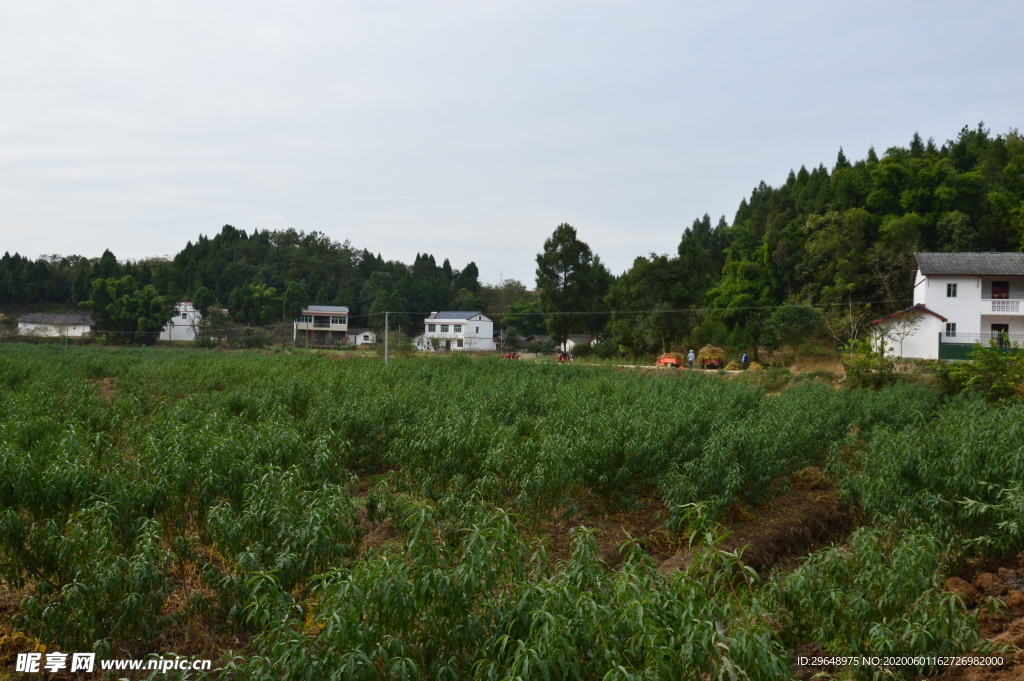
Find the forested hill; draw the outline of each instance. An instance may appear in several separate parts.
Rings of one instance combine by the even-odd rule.
[[[459,271],[427,254],[418,255],[412,265],[384,259],[322,235],[291,230],[246,232],[227,225],[213,238],[201,236],[170,260],[119,262],[108,250],[100,260],[57,256],[36,260],[5,254],[0,261],[0,305],[8,310],[87,301],[94,279],[130,276],[141,286],[152,285],[160,296],[228,307],[239,322],[264,323],[290,318],[297,306],[308,303],[349,305],[358,325],[371,313],[387,310],[421,312],[456,308],[504,312],[559,311],[559,305],[599,312],[578,322],[591,332],[603,326],[626,350],[648,352],[684,342],[712,342],[740,347],[763,341],[762,329],[776,306],[796,302],[818,310],[822,329],[842,341],[874,316],[908,305],[914,251],[1020,251],[1024,234],[1024,140],[1016,131],[994,136],[980,125],[939,146],[915,135],[907,147],[890,147],[880,159],[872,148],[865,158],[851,163],[841,149],[833,167],[794,170],[780,187],[761,183],[740,206],[731,225],[724,218],[714,226],[707,215],[684,231],[676,254],[639,257],[622,276],[579,276],[580,290],[527,298],[524,286],[516,281],[500,289],[481,286],[476,265],[471,262]],[[539,259],[556,268],[604,268],[571,228],[563,224],[547,242]],[[538,331],[539,315],[511,314],[504,319],[524,334]],[[557,315],[548,315],[549,328],[558,335],[585,329],[555,324]],[[572,277],[538,278],[540,290],[549,279],[571,287]],[[653,311],[645,314],[607,315],[608,310]]]
[[[731,226],[723,219],[715,228],[707,215],[684,232],[677,255],[641,258],[610,288],[609,306],[620,310],[715,308],[713,313],[630,315],[615,319],[612,330],[632,348],[659,349],[663,340],[717,341],[739,347],[760,340],[760,330],[774,307],[787,302],[807,304],[823,312],[823,325],[839,336],[864,324],[871,316],[910,305],[912,256],[915,251],[1019,251],[1024,233],[1024,139],[1015,131],[994,137],[980,124],[976,129],[964,128],[956,138],[940,146],[915,134],[908,147],[890,147],[880,159],[872,148],[866,158],[850,163],[841,149],[831,172],[824,166],[791,172],[783,185],[773,187],[762,182],[739,207]]]
[[[397,310],[426,312],[460,306],[482,307],[478,267],[472,261],[461,270],[454,270],[447,259],[439,266],[432,255],[418,254],[412,265],[386,260],[365,250],[353,249],[348,242],[339,243],[318,232],[305,233],[294,230],[244,232],[227,224],[213,239],[201,235],[195,243],[190,242],[170,261],[159,259],[120,263],[108,249],[98,261],[55,256],[34,261],[6,254],[0,262],[0,306],[20,307],[50,303],[73,304],[88,300],[93,280],[131,276],[140,287],[152,285],[160,295],[172,300],[191,300],[201,307],[217,305],[229,308],[238,322],[264,324],[292,317],[300,305],[311,304],[349,305],[355,325],[365,324],[370,311]]]

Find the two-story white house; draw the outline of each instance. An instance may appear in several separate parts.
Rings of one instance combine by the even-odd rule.
[[[431,313],[425,320],[424,333],[415,339],[414,343],[420,350],[451,350],[492,351],[496,349],[493,330],[493,320],[478,311],[442,311]]]
[[[877,345],[883,341],[889,352],[897,356],[930,359],[963,359],[975,343],[988,344],[990,339],[1024,345],[1024,253],[916,253],[917,269],[914,281],[914,306],[872,322],[873,339]]]
[[[346,342],[348,328],[349,308],[344,306],[310,305],[302,309],[300,316],[293,324],[293,340],[297,343],[304,341],[311,345],[331,345],[341,342]]]
[[[175,307],[174,314],[162,330],[159,336],[159,340],[170,341],[195,341],[196,331],[202,316],[191,302],[179,302]]]

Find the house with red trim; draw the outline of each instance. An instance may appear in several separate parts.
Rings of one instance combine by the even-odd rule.
[[[871,322],[872,336],[876,348],[884,344],[887,353],[900,357],[932,359],[964,359],[977,343],[987,344],[991,339],[1000,345],[1015,344],[1024,346],[1024,315],[1021,308],[1024,301],[1024,253],[992,253],[917,253],[914,283],[914,305]]]

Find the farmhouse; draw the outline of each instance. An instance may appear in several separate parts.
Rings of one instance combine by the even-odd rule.
[[[191,302],[181,302],[176,305],[174,314],[167,324],[161,331],[159,339],[167,341],[194,341],[197,328],[201,319],[201,314]]]
[[[588,345],[592,346],[597,344],[598,340],[598,336],[594,334],[580,334],[576,335],[570,335],[566,340],[566,341],[560,344],[560,349],[564,352],[571,353],[576,346],[581,345]]]
[[[297,342],[301,339],[311,344],[320,345],[332,345],[339,342],[346,342],[348,327],[349,308],[344,306],[311,305],[301,310],[299,319],[295,320],[293,324],[293,341]]]
[[[57,337],[79,337],[88,335],[95,323],[87,313],[58,314],[36,313],[28,313],[20,316],[17,320],[19,334],[26,335]]]
[[[483,351],[496,349],[493,330],[493,321],[479,311],[443,311],[431,313],[426,319],[424,333],[416,338],[414,343],[420,350],[466,350]]]
[[[372,344],[376,342],[376,333],[372,330],[368,328],[353,328],[348,331],[347,342],[350,345],[360,346],[358,345]]]
[[[965,359],[976,343],[987,344],[991,339],[1000,344],[1011,343],[1024,344],[1024,315],[1020,309],[1024,297],[1024,253],[916,253],[917,266],[914,282],[914,306],[872,322],[872,336],[876,347],[884,343],[888,352],[896,356],[929,359]]]

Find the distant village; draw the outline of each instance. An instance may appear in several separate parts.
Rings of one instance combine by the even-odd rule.
[[[570,335],[563,343],[553,343],[550,334],[534,334],[523,337],[509,337],[504,330],[497,329],[494,320],[478,310],[464,311],[435,311],[425,318],[423,332],[412,339],[412,347],[425,352],[470,352],[519,351],[538,345],[554,351],[570,353],[581,344],[596,345],[600,340],[596,334]],[[371,346],[382,340],[373,328],[350,326],[350,312],[348,306],[308,305],[292,323],[291,341],[294,345],[317,348],[344,346]],[[83,338],[102,333],[88,313],[25,313],[16,319],[19,336],[45,338]],[[172,317],[159,333],[159,340],[169,343],[195,343],[203,332],[205,320],[202,311],[191,302],[180,302],[176,306]],[[228,315],[229,310],[209,310],[208,314]]]

